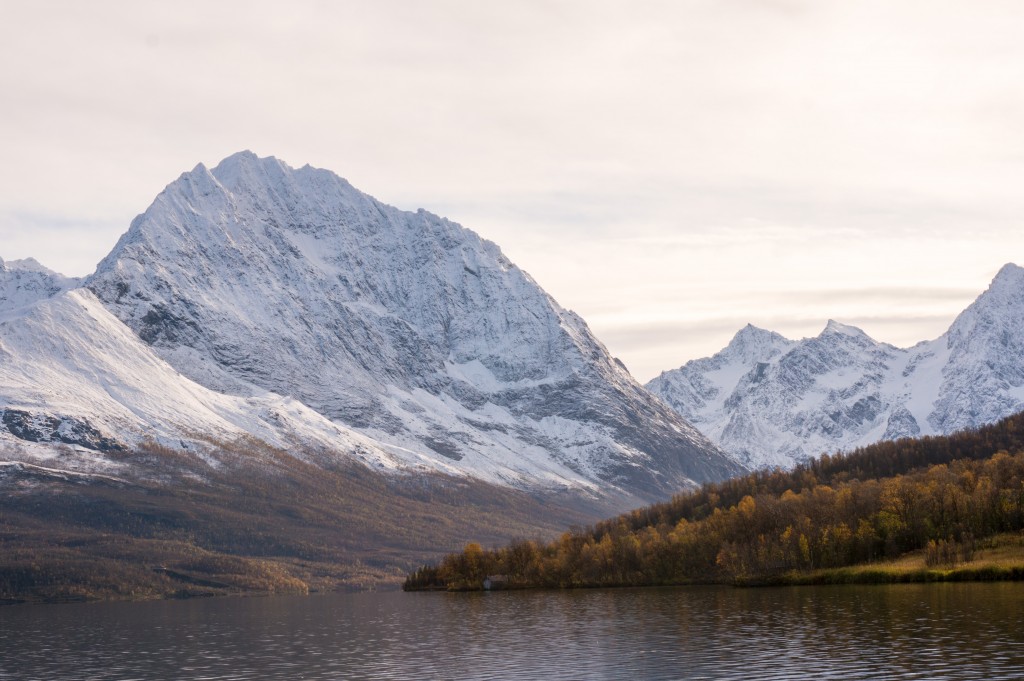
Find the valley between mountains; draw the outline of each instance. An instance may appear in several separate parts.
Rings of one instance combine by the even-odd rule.
[[[397,584],[411,568],[461,547],[468,538],[497,543],[519,538],[549,539],[563,530],[771,465],[789,466],[821,453],[909,435],[945,433],[997,420],[1024,407],[1024,270],[1007,264],[987,291],[938,339],[904,350],[873,341],[857,329],[832,322],[818,338],[795,341],[748,326],[719,355],[690,362],[642,387],[573,312],[563,308],[494,244],[455,223],[427,212],[401,211],[362,193],[332,172],[241,152],[210,168],[200,164],[167,186],[87,278],[67,278],[32,260],[0,262],[0,598],[16,602],[370,588]]]

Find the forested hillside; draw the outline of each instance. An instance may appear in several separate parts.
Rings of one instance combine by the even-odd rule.
[[[948,436],[884,442],[843,454],[826,455],[793,470],[759,472],[677,496],[669,502],[646,507],[587,528],[570,530],[550,544],[521,539],[501,549],[485,550],[477,543],[409,576],[405,588],[480,589],[486,575],[502,575],[508,587],[554,587],[771,582],[796,572],[853,565],[925,549],[928,565],[951,565],[971,558],[979,540],[1024,528],[1024,413],[985,427]]]

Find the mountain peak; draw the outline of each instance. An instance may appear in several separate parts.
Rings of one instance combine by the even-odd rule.
[[[1024,269],[1012,263],[1008,263],[999,270],[986,291],[958,316],[949,329],[947,336],[950,347],[961,345],[965,348],[969,347],[974,343],[983,343],[988,337],[1010,338],[1015,336],[1024,307]]]
[[[1020,290],[1024,285],[1024,268],[1012,263],[1007,263],[1001,268],[993,279],[989,287],[988,291],[1000,290],[1009,288],[1015,290]]]
[[[780,334],[753,325],[749,323],[736,333],[724,350],[720,354],[725,357],[738,358],[744,360],[765,361],[777,355],[792,343]]]
[[[79,279],[66,277],[44,266],[32,257],[24,259],[4,261],[0,258],[0,313],[5,313],[53,296],[79,284]]]
[[[292,169],[283,162],[272,156],[261,158],[249,150],[244,150],[226,157],[211,170],[212,176],[228,190],[233,191],[244,185],[253,185],[264,184],[269,176],[279,178],[291,174]]]
[[[269,156],[263,159],[249,149],[245,149],[234,153],[224,158],[219,165],[228,164],[250,163],[259,162],[263,160],[277,160],[274,156]]]
[[[1013,310],[1024,308],[1024,268],[1008,262],[997,273],[986,290],[960,315],[951,328],[951,332],[960,329],[966,325],[972,326],[977,323],[980,317],[1005,317],[1013,314]],[[1017,319],[1007,319],[1007,322],[1017,323]]]
[[[818,337],[820,338],[833,335],[842,335],[860,338],[868,338],[867,334],[862,330],[857,327],[839,322],[833,319],[829,319],[825,327]]]
[[[1010,262],[1005,264],[1001,267],[997,276],[1001,275],[1008,272],[1015,272],[1019,274],[1024,274],[1024,268],[1014,263]]]
[[[182,374],[213,390],[245,395],[267,391],[296,398],[328,419],[416,456],[439,457],[460,470],[520,479],[626,480],[634,491],[657,499],[692,481],[720,478],[739,468],[680,418],[648,394],[615,362],[581,319],[563,309],[523,271],[511,266],[498,247],[459,225],[425,211],[404,212],[364,194],[330,171],[306,167],[295,170],[278,159],[242,151],[226,158],[210,172],[201,166],[166,189],[97,269],[88,286],[105,305]],[[656,462],[656,475],[637,465],[638,457]]]
[[[777,338],[782,338],[779,334],[753,325],[754,324],[748,323],[736,333],[726,348],[736,348],[748,346],[752,344],[767,342]]]
[[[9,260],[4,260],[0,257],[0,272],[10,275],[14,275],[18,273],[39,275],[57,280],[70,280],[67,277],[45,266],[33,257],[28,257],[23,259]]]
[[[257,168],[273,164],[286,165],[274,157],[270,156],[261,158],[251,151],[247,150],[243,150],[230,155],[221,160],[211,171],[217,177],[224,175],[235,173],[243,169]]]
[[[52,275],[61,276],[56,272],[39,263],[35,258],[29,257],[24,259],[4,261],[0,258],[0,270],[13,271],[34,272],[47,275]]]

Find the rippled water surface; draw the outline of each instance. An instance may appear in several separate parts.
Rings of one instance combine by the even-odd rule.
[[[0,607],[0,679],[656,679],[1024,679],[1024,584],[938,584],[754,589],[694,588],[464,594],[410,594],[396,593],[52,606]]]

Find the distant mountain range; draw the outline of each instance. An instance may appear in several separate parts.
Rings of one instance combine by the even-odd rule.
[[[139,217],[89,278],[67,279],[30,260],[0,264],[0,458],[77,473],[160,477],[115,454],[149,443],[216,464],[216,446],[249,440],[312,462],[356,461],[386,475],[445,474],[531,491],[571,493],[610,499],[620,507],[664,498],[695,483],[726,478],[744,469],[631,377],[575,314],[562,308],[493,244],[454,223],[424,211],[404,212],[364,195],[334,173],[241,152],[210,169],[201,164],[171,183]]]
[[[942,337],[904,349],[875,341],[858,328],[831,321],[817,337],[795,341],[750,325],[739,331],[727,347],[712,357],[694,360],[655,378],[645,386],[664,400],[719,445],[748,467],[789,466],[825,452],[846,450],[884,440],[922,435],[945,434],[990,423],[1024,409],[1024,269],[1009,263],[1001,269],[986,292],[959,315]]]

